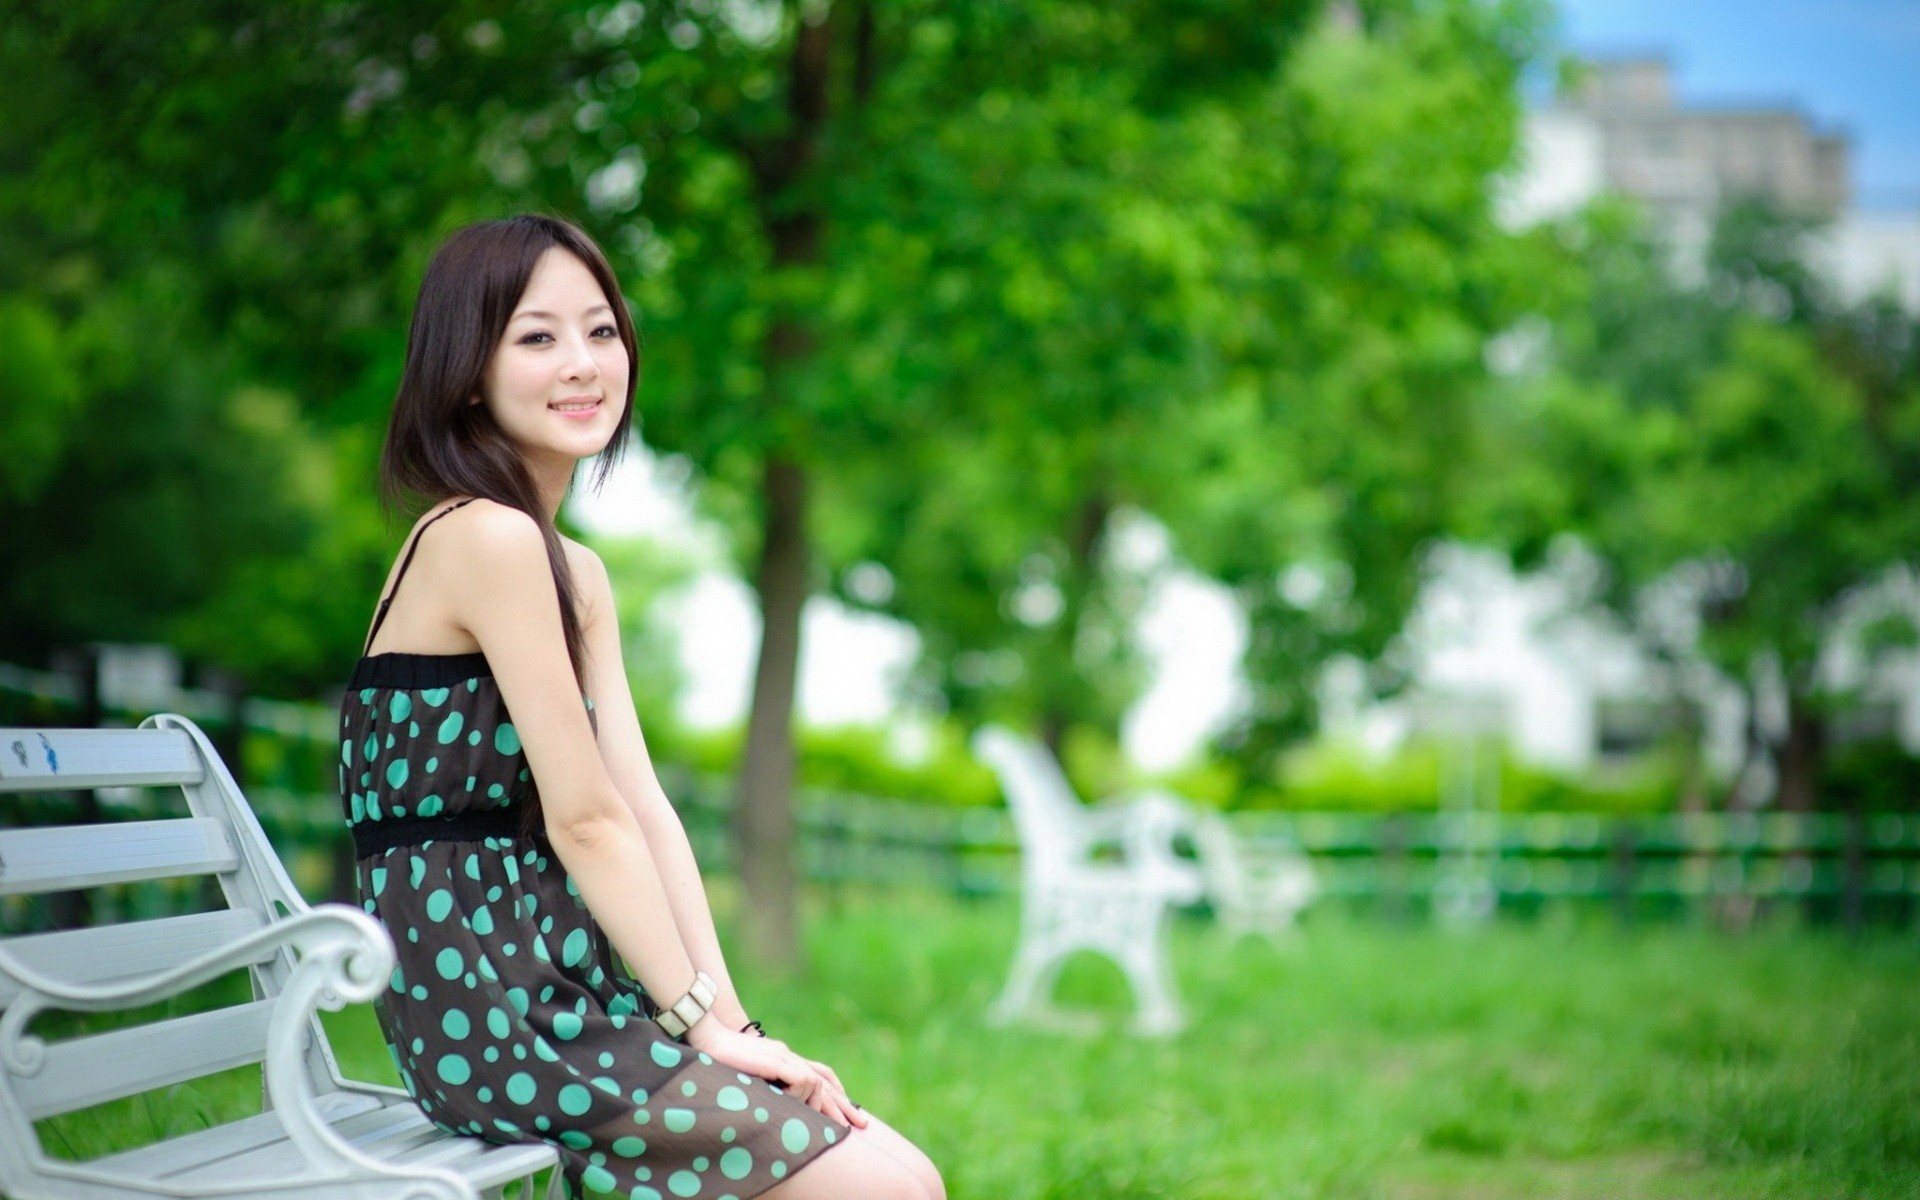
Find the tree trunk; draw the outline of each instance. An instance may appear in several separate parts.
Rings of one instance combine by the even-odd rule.
[[[806,528],[807,481],[798,446],[775,437],[763,461],[762,544],[755,582],[763,624],[739,793],[732,820],[734,860],[743,888],[742,934],[747,951],[761,968],[780,974],[800,973],[806,966],[799,930],[793,794],[795,759],[792,733],[802,610],[806,597],[810,551]],[[790,59],[787,100],[790,126],[773,141],[742,146],[757,187],[755,191],[775,270],[819,263],[825,216],[817,207],[789,206],[791,188],[813,168],[828,112],[833,25],[830,9],[826,18],[801,24]],[[815,341],[797,314],[778,314],[765,341],[767,420],[778,429],[792,366],[814,353]],[[864,50],[865,70],[871,71],[871,16],[863,8],[857,52]]]
[[[1789,695],[1787,736],[1778,749],[1779,785],[1777,806],[1781,811],[1812,812],[1818,807],[1825,753],[1825,728],[1820,717],[1800,695]]]
[[[735,862],[743,888],[742,932],[747,951],[758,966],[785,975],[805,967],[798,936],[797,875],[793,858],[796,828],[792,802],[794,755],[791,724],[796,688],[801,615],[807,591],[806,478],[802,467],[784,459],[770,458],[765,465],[763,522],[764,536],[755,582],[763,621],[739,796],[733,815]]]
[[[1102,490],[1096,489],[1077,507],[1068,537],[1069,562],[1062,586],[1062,611],[1055,630],[1053,662],[1067,675],[1044,685],[1038,733],[1059,762],[1066,730],[1075,719],[1086,719],[1085,706],[1076,701],[1085,694],[1085,683],[1078,675],[1075,653],[1088,603],[1100,581],[1100,560],[1104,534],[1113,508]]]

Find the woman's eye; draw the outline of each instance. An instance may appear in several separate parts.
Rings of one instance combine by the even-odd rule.
[[[537,339],[546,339],[551,340],[551,335],[544,332],[536,332],[526,335],[520,339],[521,344],[534,344]]]
[[[603,325],[594,331],[596,337],[603,335],[610,337],[618,337],[618,331],[616,327],[609,325]]]

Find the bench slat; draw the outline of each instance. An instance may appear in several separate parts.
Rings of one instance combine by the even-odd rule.
[[[211,1163],[225,1162],[239,1155],[286,1138],[276,1113],[263,1113],[99,1158],[90,1165],[126,1175],[168,1183],[173,1175]],[[383,1098],[359,1093],[340,1092],[317,1098],[316,1105],[325,1121],[337,1128],[348,1119],[382,1109]]]
[[[0,895],[28,894],[93,887],[106,884],[232,871],[237,864],[236,852],[220,822],[209,817],[0,830]]]
[[[96,985],[157,974],[239,940],[261,928],[265,921],[257,912],[220,910],[116,925],[44,933],[0,939],[0,946],[25,966],[51,978],[77,985]],[[19,986],[0,973],[0,1011],[9,1006],[20,992]],[[265,945],[253,961],[264,962],[276,952],[275,946]]]
[[[192,741],[183,731],[160,729],[44,729],[0,727],[0,793],[84,789],[114,786],[195,785],[205,779],[205,767]]]
[[[35,1076],[20,1078],[15,1086],[28,1119],[37,1120],[264,1060],[268,1023],[277,999],[268,999],[47,1044],[45,1065]]]
[[[556,1163],[555,1151],[544,1143],[504,1146],[439,1132],[405,1096],[390,1099],[336,1092],[315,1102],[325,1121],[360,1151],[387,1162],[380,1149],[389,1139],[425,1128],[434,1140],[407,1144],[414,1161],[452,1169],[484,1191]],[[92,1166],[134,1178],[154,1179],[175,1187],[231,1185],[242,1177],[279,1178],[301,1174],[306,1164],[285,1134],[277,1113],[262,1113],[232,1123],[96,1160]],[[436,1157],[445,1146],[452,1157],[444,1161]]]

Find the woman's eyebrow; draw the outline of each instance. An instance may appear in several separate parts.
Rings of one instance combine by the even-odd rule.
[[[526,310],[514,314],[513,320],[532,318],[551,320],[559,320],[554,314],[541,310]],[[591,307],[583,312],[581,316],[589,316],[601,312],[612,312],[610,306],[605,303]]]

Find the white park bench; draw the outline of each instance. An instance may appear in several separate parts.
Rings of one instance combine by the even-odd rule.
[[[187,818],[30,828],[0,818],[0,898],[85,889],[136,881],[212,875],[226,906],[186,915],[0,938],[0,1193],[14,1200],[117,1200],[140,1197],[462,1200],[532,1194],[535,1174],[558,1160],[547,1144],[497,1145],[434,1127],[402,1089],[342,1079],[317,1013],[372,999],[387,987],[396,960],[382,925],[353,905],[304,903],[228,771],[201,730],[184,717],[159,714],[133,730],[0,728],[0,794],[126,787],[181,787],[190,813]],[[33,1122],[255,1063],[262,1065],[263,1112],[80,1163],[45,1156]],[[41,1011],[109,1012],[155,1003],[241,968],[249,970],[251,1002],[56,1040],[36,1036],[28,1027]]]
[[[1047,1004],[1064,959],[1085,949],[1108,957],[1123,971],[1139,1004],[1133,1028],[1146,1034],[1167,1034],[1182,1028],[1185,1019],[1173,990],[1164,937],[1168,906],[1198,899],[1203,890],[1195,866],[1173,854],[1173,839],[1188,819],[1183,805],[1156,793],[1089,808],[1077,799],[1059,766],[1043,745],[991,725],[979,731],[973,741],[974,754],[997,773],[1015,822],[1021,852],[1022,914],[1020,941],[1009,980],[988,1015],[997,1024],[1029,1017],[1056,1026],[1073,1023]],[[1111,847],[1112,856],[1100,857],[1102,847]]]

